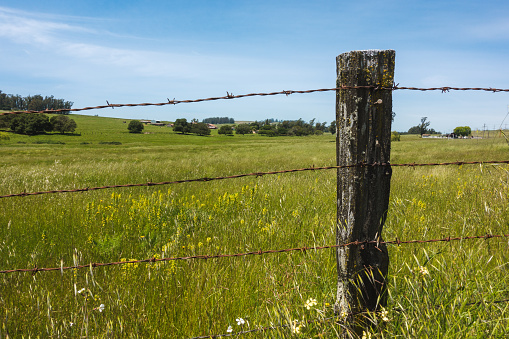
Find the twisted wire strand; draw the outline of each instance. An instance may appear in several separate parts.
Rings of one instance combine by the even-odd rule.
[[[417,87],[407,87],[396,85],[391,87],[375,86],[343,86],[331,88],[327,88],[304,90],[286,90],[274,92],[258,93],[253,93],[237,95],[227,92],[226,96],[213,97],[187,100],[174,100],[167,99],[167,102],[151,103],[117,104],[111,104],[107,101],[107,105],[102,105],[79,108],[71,109],[59,109],[37,110],[13,111],[0,113],[0,115],[31,113],[63,113],[74,112],[110,108],[131,107],[158,106],[174,105],[184,103],[194,103],[208,101],[235,99],[248,97],[284,95],[288,96],[292,94],[303,94],[321,92],[356,89],[381,90],[392,90],[435,91],[441,91],[443,94],[451,91],[484,91],[496,93],[499,92],[509,92],[509,89],[498,88],[466,87],[452,87],[448,86],[440,87],[421,88]]]
[[[443,166],[458,165],[456,166],[478,164],[509,164],[509,160],[495,160],[493,161],[465,161],[434,163],[406,163],[402,164],[376,163],[369,164],[365,163],[361,163],[349,165],[314,167],[265,172],[258,172],[208,178],[208,177],[159,182],[152,182],[132,184],[127,184],[111,185],[95,187],[90,187],[74,189],[67,189],[32,192],[25,192],[10,194],[0,195],[0,198],[22,197],[46,194],[65,193],[74,193],[100,190],[104,189],[121,188],[136,187],[153,186],[175,184],[195,182],[203,182],[219,180],[232,179],[252,176],[261,177],[259,176],[309,171],[313,171],[334,169],[360,167],[373,167],[380,166],[403,167]]]
[[[91,263],[83,265],[79,265],[64,267],[40,268],[36,267],[32,268],[19,269],[1,270],[0,273],[29,272],[34,274],[38,272],[59,271],[63,272],[64,270],[75,269],[92,268],[108,266],[142,263],[150,263],[171,261],[201,259],[213,259],[226,258],[241,257],[253,255],[261,255],[278,253],[299,252],[307,253],[307,251],[316,250],[330,249],[343,247],[354,246],[373,244],[377,246],[380,244],[390,244],[394,245],[411,244],[418,244],[442,242],[461,241],[479,239],[505,238],[509,237],[509,234],[499,234],[501,235],[486,234],[486,235],[454,237],[449,236],[444,238],[421,240],[408,240],[404,241],[397,239],[389,241],[381,241],[377,240],[365,241],[353,241],[348,243],[342,244],[319,246],[292,248],[273,250],[263,250],[240,253],[230,254],[200,255],[179,257],[157,258],[153,257],[148,259],[123,261],[103,263]]]

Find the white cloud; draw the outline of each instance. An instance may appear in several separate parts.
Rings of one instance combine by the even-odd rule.
[[[55,17],[56,21],[38,20],[36,14],[0,7],[0,37],[8,40],[13,45],[22,45],[21,49],[34,60],[28,63],[24,57],[24,65],[10,64],[12,68],[29,71],[45,69],[48,76],[77,77],[81,76],[90,77],[96,74],[109,75],[110,80],[116,77],[138,77],[162,79],[209,79],[215,81],[238,77],[262,77],[261,73],[270,74],[281,74],[280,70],[268,65],[263,61],[215,54],[175,53],[167,50],[172,47],[161,47],[155,44],[153,50],[138,48],[131,48],[133,41],[128,39],[122,48],[123,41],[116,40],[114,44],[121,47],[110,47],[110,43],[103,36],[119,36],[116,34],[95,28],[91,29],[85,26],[72,25],[61,21],[70,19],[66,17]],[[16,61],[10,58],[10,62]],[[86,21],[83,17],[81,21]]]
[[[50,45],[55,43],[58,33],[67,32],[72,32],[93,33],[94,30],[82,27],[59,22],[35,19],[28,17],[33,16],[26,12],[8,9],[0,6],[0,36],[8,39],[16,43],[44,45]]]

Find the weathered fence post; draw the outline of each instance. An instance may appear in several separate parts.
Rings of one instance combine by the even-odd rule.
[[[388,89],[378,89],[373,87],[392,87],[395,63],[395,50],[369,50],[367,51],[354,51],[342,54],[337,57],[337,87],[346,86],[371,86],[370,88],[354,89],[340,89],[336,93],[337,147],[337,165],[373,164],[390,163],[391,124],[392,120],[392,91]],[[387,214],[392,170],[390,166],[365,166],[338,169],[337,186],[337,245],[356,241],[382,241],[382,230]],[[365,244],[337,248],[337,257],[338,278],[336,312],[344,317],[346,322],[352,323],[360,318],[354,315],[367,310],[374,311],[386,304],[386,285],[385,280],[388,270],[389,259],[386,244]]]

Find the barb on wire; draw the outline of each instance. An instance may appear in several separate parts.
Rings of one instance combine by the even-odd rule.
[[[445,93],[453,90],[458,91],[486,91],[495,93],[498,92],[509,92],[509,89],[470,87],[435,87],[429,88],[407,87],[400,87],[399,84],[391,87],[369,86],[343,86],[331,88],[327,88],[306,90],[285,90],[276,92],[260,93],[253,93],[237,95],[227,92],[226,96],[187,100],[168,100],[167,102],[153,103],[118,104],[109,104],[108,100],[106,105],[95,106],[72,109],[36,110],[14,111],[0,113],[0,115],[30,113],[49,113],[70,112],[74,112],[99,109],[121,107],[157,106],[173,105],[183,103],[194,103],[208,101],[222,100],[240,98],[259,96],[289,95],[295,93],[301,94],[333,91],[355,89],[386,90],[404,90],[427,91],[441,91]]]
[[[442,242],[461,241],[479,239],[505,238],[509,237],[509,234],[499,234],[501,235],[486,234],[486,235],[454,237],[449,236],[445,238],[421,240],[410,240],[404,241],[397,239],[389,241],[381,241],[377,240],[367,241],[353,241],[348,243],[342,244],[319,246],[280,249],[276,250],[262,250],[240,253],[230,254],[200,255],[180,257],[157,258],[153,257],[148,259],[112,262],[104,263],[91,263],[84,265],[78,265],[66,267],[41,268],[35,267],[35,268],[2,270],[0,273],[29,272],[34,274],[38,272],[59,271],[73,269],[94,268],[98,267],[119,265],[141,263],[149,263],[183,260],[228,258],[280,253],[296,252],[296,251],[305,253],[311,250],[319,250],[362,245],[373,244],[377,246],[380,244],[391,244],[395,245],[410,244],[420,244]]]
[[[0,195],[1,198],[21,197],[57,193],[71,193],[91,191],[106,189],[151,186],[175,184],[195,182],[205,182],[209,181],[231,179],[253,176],[259,177],[259,176],[279,174],[309,171],[336,169],[344,168],[363,167],[388,166],[395,167],[411,167],[436,166],[459,165],[457,166],[472,164],[509,164],[509,160],[504,160],[500,161],[464,161],[437,163],[407,163],[401,164],[379,163],[374,163],[370,164],[366,163],[361,163],[350,165],[315,167],[296,169],[285,170],[265,172],[258,172],[209,178],[208,177],[170,181],[158,182],[156,183],[152,182],[133,184],[128,184],[112,185],[96,187],[91,187],[75,189],[70,189],[43,191],[33,192],[29,193],[25,192],[12,194]]]

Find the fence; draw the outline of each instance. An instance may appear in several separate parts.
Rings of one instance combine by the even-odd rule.
[[[369,268],[369,272],[364,276],[372,276],[381,273],[382,285],[385,278],[383,258],[372,256],[373,262],[360,261],[355,263],[349,263],[341,257],[351,257],[359,261],[359,251],[370,249],[384,254],[386,244],[402,245],[407,244],[460,241],[477,239],[508,238],[509,234],[490,234],[464,237],[452,236],[434,239],[418,240],[396,240],[384,241],[380,236],[387,212],[388,192],[392,167],[448,166],[452,165],[485,164],[509,164],[509,160],[432,163],[419,163],[393,164],[389,163],[390,149],[390,124],[392,101],[390,94],[395,90],[441,91],[445,93],[452,90],[467,91],[509,92],[509,89],[487,88],[436,87],[432,88],[401,87],[393,83],[394,58],[390,51],[365,55],[354,53],[338,57],[338,85],[333,88],[299,91],[285,91],[265,93],[254,93],[235,96],[227,92],[227,96],[190,100],[169,100],[163,103],[113,104],[75,109],[13,112],[7,112],[2,114],[37,113],[57,113],[63,111],[80,111],[106,108],[144,106],[157,106],[258,96],[283,95],[336,91],[338,97],[337,106],[337,118],[341,133],[338,133],[338,166],[314,167],[267,172],[259,172],[211,178],[202,178],[152,183],[154,182],[62,190],[14,193],[0,196],[2,198],[25,197],[35,195],[58,193],[73,193],[118,188],[163,185],[231,179],[252,176],[258,177],[266,175],[334,169],[338,170],[338,197],[347,192],[358,191],[350,196],[343,195],[339,200],[365,204],[365,207],[338,206],[338,226],[338,237],[335,245],[252,251],[243,253],[160,258],[103,263],[91,263],[87,265],[64,266],[48,268],[20,268],[0,271],[2,274],[21,272],[33,273],[88,268],[150,262],[226,258],[328,249],[336,249],[344,271],[338,273],[342,279],[338,286],[339,312],[353,315],[366,311],[378,312],[378,303],[373,304],[372,300],[378,300],[384,293],[384,286],[371,286],[373,295],[364,295],[362,299],[369,300],[365,304],[352,306],[359,301],[351,297],[357,292],[352,292],[347,282],[355,275],[363,275],[345,269],[355,266]],[[371,220],[354,221],[352,217],[353,212],[359,214],[359,210],[365,211],[375,205],[381,206],[372,216]],[[228,334],[203,336],[198,338],[229,336],[268,330],[277,327],[267,327],[254,330]],[[365,182],[359,178],[374,181],[373,188],[362,186]],[[361,232],[354,227],[365,227],[369,224],[370,228]],[[372,192],[379,190],[382,181],[382,193],[373,194]],[[359,150],[359,154],[353,154],[353,149]],[[352,124],[358,125],[356,130],[352,129]],[[353,250],[354,256],[345,252]],[[372,135],[366,135],[364,131],[369,131]],[[370,126],[364,127],[358,121]],[[359,107],[358,102],[362,103],[364,107]],[[358,235],[365,234],[364,239]],[[366,286],[371,283],[365,280]],[[360,220],[362,215],[356,215]],[[495,301],[504,302],[508,300]]]
[[[226,96],[214,97],[186,100],[168,100],[167,102],[153,103],[116,104],[110,104],[107,100],[107,105],[102,105],[71,109],[61,109],[34,111],[35,110],[6,112],[0,113],[2,115],[29,113],[47,113],[76,112],[101,109],[109,108],[130,107],[159,106],[174,105],[184,103],[195,103],[209,101],[235,99],[248,97],[284,95],[288,96],[292,94],[306,94],[320,92],[326,92],[343,90],[356,89],[389,90],[434,91],[440,91],[444,93],[451,91],[483,91],[496,93],[499,92],[509,92],[509,89],[474,87],[433,87],[427,88],[398,86],[400,84],[392,84],[391,86],[383,87],[375,85],[363,86],[346,86],[344,85],[332,88],[315,89],[305,90],[286,90],[274,92],[241,94],[242,95],[234,95],[228,92]]]

